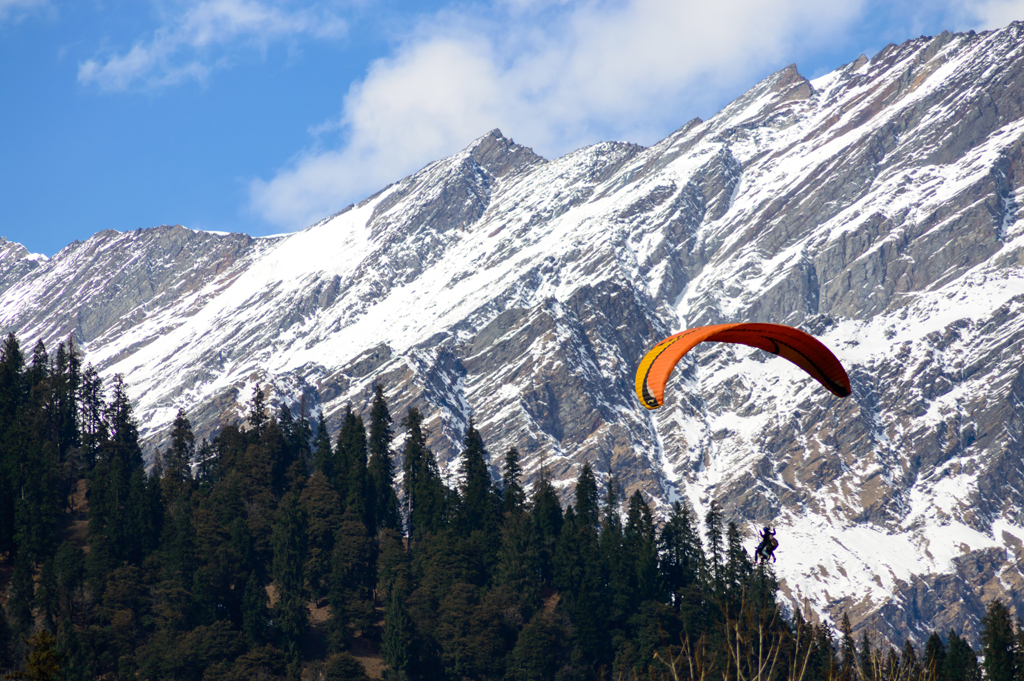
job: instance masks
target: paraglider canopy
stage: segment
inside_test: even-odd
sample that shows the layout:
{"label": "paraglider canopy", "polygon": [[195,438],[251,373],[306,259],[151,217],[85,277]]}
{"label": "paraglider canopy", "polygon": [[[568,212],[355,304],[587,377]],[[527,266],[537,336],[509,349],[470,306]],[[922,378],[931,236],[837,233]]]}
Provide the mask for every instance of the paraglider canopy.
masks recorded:
{"label": "paraglider canopy", "polygon": [[664,339],[652,348],[641,361],[636,374],[636,392],[641,403],[648,409],[655,409],[663,405],[665,385],[675,366],[688,351],[701,342],[708,341],[744,344],[781,356],[797,365],[835,395],[846,398],[851,392],[849,378],[841,363],[825,345],[807,333],[786,325],[763,323],[733,323],[692,328]]}

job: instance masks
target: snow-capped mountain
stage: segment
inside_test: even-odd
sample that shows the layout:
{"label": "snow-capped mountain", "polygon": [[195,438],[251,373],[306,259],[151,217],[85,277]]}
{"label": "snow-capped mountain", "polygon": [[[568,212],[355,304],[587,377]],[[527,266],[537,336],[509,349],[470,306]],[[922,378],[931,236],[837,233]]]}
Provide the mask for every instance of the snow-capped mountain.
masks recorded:
{"label": "snow-capped mountain", "polygon": [[[98,234],[47,259],[0,241],[0,327],[52,345],[70,333],[104,374],[124,373],[151,452],[160,446],[178,408],[185,408],[200,436],[215,433],[225,412],[240,415],[256,383],[272,386],[277,397],[323,410],[333,431],[347,402],[362,410],[375,382],[384,386],[397,422],[411,405],[421,408],[442,466],[452,462],[471,416],[495,458],[517,445],[530,476],[544,469],[568,494],[583,460],[662,504],[686,496],[701,514],[714,497],[753,539],[756,525],[775,524],[781,541],[777,569],[793,605],[836,620],[845,609],[855,624],[896,640],[951,628],[974,636],[986,602],[998,596],[1024,614],[1024,228],[1016,216],[1024,180],[1024,23],[997,31],[918,38],[808,82],[793,65],[767,78],[708,121],[693,120],[653,147],[604,142],[548,162],[494,130],[460,152],[297,234],[269,239],[192,232],[180,226]],[[685,327],[732,321],[767,321],[799,326],[825,340],[849,371],[854,394],[840,401],[784,360],[740,346],[700,346],[677,368],[660,411],[643,410],[632,391],[635,367],[650,344]]]}

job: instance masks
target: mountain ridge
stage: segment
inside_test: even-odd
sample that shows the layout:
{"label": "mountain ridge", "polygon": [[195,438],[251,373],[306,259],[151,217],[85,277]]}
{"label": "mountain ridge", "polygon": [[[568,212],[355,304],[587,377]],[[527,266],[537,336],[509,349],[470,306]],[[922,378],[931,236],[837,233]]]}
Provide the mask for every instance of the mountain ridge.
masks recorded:
{"label": "mountain ridge", "polygon": [[[333,432],[346,403],[362,410],[376,382],[384,384],[394,415],[419,407],[442,467],[452,465],[471,416],[494,457],[515,444],[528,477],[546,471],[567,499],[582,461],[665,504],[685,497],[700,512],[715,498],[746,531],[770,521],[784,538],[778,569],[794,606],[834,621],[846,610],[854,623],[895,641],[953,627],[975,637],[984,602],[997,595],[1024,613],[1023,373],[1014,360],[1024,336],[1024,224],[1018,221],[1024,117],[1017,84],[1024,80],[1024,23],[996,31],[917,38],[808,81],[793,64],[769,76],[706,121],[694,119],[651,147],[605,141],[548,161],[493,129],[459,152],[296,234],[265,239],[193,232],[179,226],[123,233],[102,232],[45,260],[0,241],[0,328],[52,344],[70,334],[103,374],[124,373],[136,402],[149,452],[161,447],[178,407],[186,409],[200,437],[215,433],[227,408],[241,415],[256,383],[270,386],[277,398],[323,410]],[[840,402],[781,361],[731,347],[701,347],[677,367],[663,409],[648,414],[633,396],[632,371],[650,343],[688,326],[741,320],[784,322],[820,335],[847,366],[855,394]]]}

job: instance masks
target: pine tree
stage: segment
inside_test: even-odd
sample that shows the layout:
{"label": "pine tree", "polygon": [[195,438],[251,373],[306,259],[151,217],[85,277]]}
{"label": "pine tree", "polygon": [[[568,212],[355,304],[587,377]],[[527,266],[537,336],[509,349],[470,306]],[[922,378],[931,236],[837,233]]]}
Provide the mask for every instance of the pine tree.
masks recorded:
{"label": "pine tree", "polygon": [[53,433],[60,470],[55,472],[61,477],[60,499],[68,499],[82,470],[81,437],[78,421],[79,406],[78,396],[81,385],[81,359],[75,350],[72,337],[68,337],[67,342],[59,344],[51,381],[50,419],[53,423]]}
{"label": "pine tree", "polygon": [[536,528],[539,544],[539,555],[541,574],[544,582],[549,585],[553,583],[554,573],[554,557],[557,543],[560,537],[563,524],[563,512],[556,492],[548,479],[542,478],[535,486],[532,502],[531,518]]}
{"label": "pine tree", "polygon": [[273,562],[273,578],[281,593],[291,593],[301,597],[305,594],[304,569],[307,557],[307,548],[308,526],[305,510],[294,492],[289,492],[282,498],[272,530]]}
{"label": "pine tree", "polygon": [[20,456],[17,446],[8,436],[17,417],[24,407],[26,396],[24,370],[24,359],[17,338],[12,332],[7,336],[0,354],[0,553],[14,550],[16,485]]}
{"label": "pine tree", "polygon": [[[376,492],[383,493],[383,489],[376,491],[376,483],[372,489],[368,480],[367,459],[367,440],[365,427],[362,418],[352,412],[348,404],[338,436],[335,470],[335,486],[338,490],[345,508],[364,521],[368,532],[375,532],[377,528],[376,522],[372,512],[374,507],[372,500]],[[390,468],[385,472],[381,467],[385,463],[390,467],[390,457],[375,463],[380,469],[376,474],[390,486]],[[393,488],[389,487],[388,498],[394,495]]]}
{"label": "pine tree", "polygon": [[[859,674],[861,681],[875,681],[880,678],[881,673],[880,662],[877,658],[876,654],[872,647],[866,628],[862,633],[860,649],[858,655]],[[932,678],[937,680],[941,678],[941,674]]]}
{"label": "pine tree", "polygon": [[51,631],[56,629],[56,619],[60,606],[60,598],[53,558],[44,562],[42,566],[36,596],[36,604],[43,616],[43,627]]}
{"label": "pine tree", "polygon": [[611,474],[607,479],[602,512],[599,545],[600,560],[602,567],[602,578],[607,584],[609,595],[609,626],[620,630],[625,628],[627,619],[638,604],[633,600],[635,595],[633,589],[635,582],[634,565],[629,550],[625,545],[620,511],[621,501],[621,491],[617,478]]}
{"label": "pine tree", "polygon": [[197,486],[209,485],[213,483],[217,473],[218,456],[214,447],[205,437],[197,448],[196,457],[196,464],[194,470],[195,482]]}
{"label": "pine tree", "polygon": [[313,430],[308,418],[306,399],[304,393],[299,400],[299,412],[290,434],[289,443],[294,454],[294,458],[301,471],[302,475],[306,476],[313,467],[313,452],[311,446],[313,438]]}
{"label": "pine tree", "polygon": [[301,596],[290,592],[282,594],[280,599],[274,607],[274,620],[278,635],[279,647],[284,654],[289,666],[289,675],[295,677],[301,663],[302,651],[302,641],[309,629],[308,611],[306,606],[306,602]]}
{"label": "pine tree", "polygon": [[402,599],[397,591],[393,590],[385,611],[383,639],[381,647],[381,651],[384,661],[387,666],[384,675],[385,681],[405,681],[410,678],[410,673],[412,666],[412,650],[413,624],[407,613]]}
{"label": "pine tree", "polygon": [[[580,514],[579,509],[571,507],[567,511],[555,555],[555,585],[565,592],[566,606],[576,626],[576,639],[582,659],[586,660],[592,674],[596,674],[602,665],[610,664],[613,654],[610,643],[607,581],[603,573],[604,569],[599,543],[598,526],[599,522],[596,483],[589,463],[582,466],[576,485],[576,497],[577,507],[582,501],[584,513]],[[611,609],[612,618],[624,616],[624,608]]]}
{"label": "pine tree", "polygon": [[637,490],[630,498],[626,525],[623,536],[624,549],[628,562],[632,569],[630,584],[630,590],[634,607],[647,600],[653,599],[657,596],[658,568],[657,560],[656,535],[653,517],[650,508],[644,500],[641,491]]}
{"label": "pine tree", "polygon": [[108,540],[113,560],[139,562],[151,542],[152,521],[146,488],[146,482],[137,426],[132,407],[128,399],[124,380],[119,374],[114,380],[112,401],[109,406],[107,419],[110,425],[110,439],[103,443],[99,450],[99,460],[90,475],[90,538],[103,534]]}
{"label": "pine tree", "polygon": [[164,471],[163,478],[160,483],[164,500],[169,509],[176,504],[177,500],[190,494],[193,484],[193,480],[191,464],[195,458],[195,439],[190,422],[183,409],[179,409],[172,426],[170,435],[171,443],[168,449],[163,453],[162,462]]}
{"label": "pine tree", "polygon": [[63,618],[57,628],[57,653],[65,658],[61,679],[65,681],[91,681],[99,675],[95,673],[95,663],[89,651],[85,650],[81,642],[81,638],[76,630],[72,620],[68,618]]}
{"label": "pine tree", "polygon": [[852,627],[847,613],[844,611],[840,629],[842,635],[840,653],[839,681],[855,681],[857,672],[856,648],[852,632]]}
{"label": "pine tree", "polygon": [[981,620],[982,629],[980,635],[983,657],[983,667],[986,681],[1014,681],[1016,663],[1014,656],[1015,635],[1013,622],[1009,610],[999,599],[994,599],[987,607],[985,616]]}
{"label": "pine tree", "polygon": [[723,571],[723,595],[727,600],[730,613],[738,613],[743,602],[744,590],[753,572],[753,566],[743,546],[738,527],[735,522],[729,521],[726,532],[726,561]]}
{"label": "pine tree", "polygon": [[408,535],[412,542],[420,540],[429,532],[437,531],[445,524],[444,509],[445,493],[433,454],[426,446],[426,435],[422,428],[422,417],[417,409],[412,407],[403,423],[407,432],[403,453],[403,484],[408,522]]}
{"label": "pine tree", "polygon": [[27,376],[27,387],[30,390],[44,381],[49,375],[49,358],[45,347],[45,343],[40,338],[33,349],[32,363],[29,368]]}
{"label": "pine tree", "polygon": [[694,514],[689,503],[676,501],[673,505],[671,514],[663,528],[659,542],[659,552],[660,556],[659,573],[663,582],[663,589],[669,594],[675,611],[679,613],[682,603],[683,593],[696,585],[703,570],[705,561],[703,549],[697,530],[694,526]]}
{"label": "pine tree", "polygon": [[254,440],[258,440],[262,438],[264,430],[270,419],[267,409],[266,398],[258,383],[256,383],[251,398],[247,420]]}
{"label": "pine tree", "polygon": [[724,579],[723,532],[722,527],[723,519],[720,506],[716,500],[712,499],[705,517],[706,533],[708,544],[708,553],[707,558],[710,575],[714,586],[713,591],[717,594],[721,594]]}
{"label": "pine tree", "polygon": [[977,654],[967,641],[959,636],[952,628],[947,637],[947,652],[945,662],[945,674],[943,678],[949,681],[979,681],[981,677],[981,672],[978,662]]}
{"label": "pine tree", "polygon": [[924,654],[924,678],[930,681],[942,678],[945,667],[946,650],[941,638],[937,633],[933,631],[926,642]]}
{"label": "pine tree", "polygon": [[391,426],[391,417],[384,399],[383,388],[377,383],[371,408],[370,432],[368,441],[369,459],[367,471],[370,492],[367,496],[367,515],[373,520],[372,525],[374,529],[399,529],[398,499],[395,493],[390,450],[392,437]]}
{"label": "pine tree", "polygon": [[313,456],[314,470],[320,471],[333,484],[335,480],[336,473],[334,459],[334,454],[323,413],[321,410],[318,415],[316,433],[314,441],[314,452]]}
{"label": "pine tree", "polygon": [[525,510],[525,493],[521,484],[521,477],[522,471],[520,463],[518,450],[514,447],[510,447],[504,458],[502,470],[502,491],[503,513],[507,515],[515,515],[521,513]]}
{"label": "pine tree", "polygon": [[377,563],[377,591],[381,600],[387,604],[393,591],[397,590],[404,599],[412,590],[412,583],[410,561],[402,538],[396,530],[380,530]]}
{"label": "pine tree", "polygon": [[323,681],[370,681],[362,664],[350,653],[344,652],[329,656],[324,665]]}
{"label": "pine tree", "polygon": [[34,600],[33,565],[26,554],[22,553],[16,556],[10,584],[10,592],[8,606],[11,619],[10,624],[14,634],[14,641],[27,637],[33,626],[33,606]]}
{"label": "pine tree", "polygon": [[287,457],[290,462],[299,458],[298,451],[298,437],[296,433],[297,422],[294,418],[289,406],[283,402],[278,407],[277,415],[275,420],[285,442],[285,446],[288,451]]}
{"label": "pine tree", "polygon": [[289,433],[282,429],[276,418],[271,418],[263,430],[263,434],[257,442],[257,446],[263,448],[271,466],[271,488],[275,497],[279,498],[288,490],[299,492],[306,476],[305,468],[299,458],[299,454],[289,440],[289,434],[293,427],[289,425]]}
{"label": "pine tree", "polygon": [[107,440],[109,436],[107,424],[104,415],[108,410],[104,400],[104,391],[103,382],[94,366],[89,365],[82,371],[79,401],[79,428],[82,445],[83,467],[87,473],[92,470],[97,460],[100,444]]}
{"label": "pine tree", "polygon": [[17,339],[13,333],[9,333],[0,352],[0,433],[6,432],[14,421],[18,412],[27,397],[26,379],[24,375],[25,365],[25,359]]}
{"label": "pine tree", "polygon": [[306,561],[306,542],[307,524],[305,514],[295,492],[289,492],[282,498],[272,532],[273,555],[273,575],[280,597],[274,609],[276,626],[282,648],[290,667],[295,667],[301,659],[301,642],[308,629],[308,612],[306,606],[306,591],[304,587],[304,568]]}
{"label": "pine tree", "polygon": [[305,567],[305,578],[311,597],[317,601],[327,596],[332,568],[332,557],[335,541],[334,533],[341,521],[341,506],[337,494],[322,472],[318,471],[311,477],[301,495],[301,500],[308,522],[308,552]]}
{"label": "pine tree", "polygon": [[507,587],[515,597],[525,619],[529,619],[539,606],[542,580],[538,537],[535,523],[526,514],[510,512],[501,530],[501,542],[494,574],[494,585]]}
{"label": "pine tree", "polygon": [[584,462],[580,470],[575,489],[576,500],[574,506],[578,522],[583,526],[590,526],[596,534],[599,528],[600,520],[596,480],[589,462]]}
{"label": "pine tree", "polygon": [[[602,556],[606,565],[619,566],[623,569],[621,580],[623,587],[628,581],[629,568],[624,565],[623,544],[623,529],[620,511],[621,499],[621,490],[616,476],[610,474],[606,483],[605,496],[602,506],[601,515],[600,539]],[[616,578],[613,569],[612,578]]]}
{"label": "pine tree", "polygon": [[39,384],[32,389],[32,397],[3,439],[11,454],[8,467],[8,480],[14,497],[13,506],[15,528],[14,540],[19,552],[24,552],[41,562],[52,553],[58,541],[57,527],[64,504],[60,496],[61,484],[57,472],[59,465],[55,444],[49,437],[45,400],[47,385]]}
{"label": "pine tree", "polygon": [[492,520],[495,507],[492,497],[490,473],[486,461],[486,451],[480,434],[475,428],[471,419],[464,434],[462,459],[460,469],[463,478],[462,493],[462,525],[467,532],[487,529]]}
{"label": "pine tree", "polygon": [[329,579],[331,611],[330,630],[333,649],[340,650],[347,647],[351,638],[351,630],[368,631],[373,624],[373,587],[376,575],[374,570],[375,548],[373,540],[369,537],[362,518],[347,510],[337,526],[336,542],[331,558],[331,571]]}
{"label": "pine tree", "polygon": [[269,600],[266,591],[254,571],[252,571],[246,584],[242,602],[242,631],[250,647],[255,647],[263,644],[266,639],[266,626]]}
{"label": "pine tree", "polygon": [[59,677],[65,659],[56,649],[56,639],[46,629],[42,629],[29,640],[29,649],[24,670],[12,672],[7,678],[29,681],[56,681]]}

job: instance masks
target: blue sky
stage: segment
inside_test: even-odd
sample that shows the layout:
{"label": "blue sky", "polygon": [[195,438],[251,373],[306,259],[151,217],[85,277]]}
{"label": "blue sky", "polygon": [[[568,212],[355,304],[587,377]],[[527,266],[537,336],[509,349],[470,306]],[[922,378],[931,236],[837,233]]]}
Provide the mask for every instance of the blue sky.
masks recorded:
{"label": "blue sky", "polygon": [[297,230],[464,146],[495,127],[549,159],[594,142],[616,139],[651,145],[695,116],[707,118],[766,75],[793,62],[811,79],[865,54],[919,35],[1000,27],[1024,15],[1024,0],[966,0],[958,2],[775,0],[497,0],[493,2],[410,2],[395,0],[0,0],[0,235],[47,256],[104,228],[125,231],[165,224],[264,235]]}

